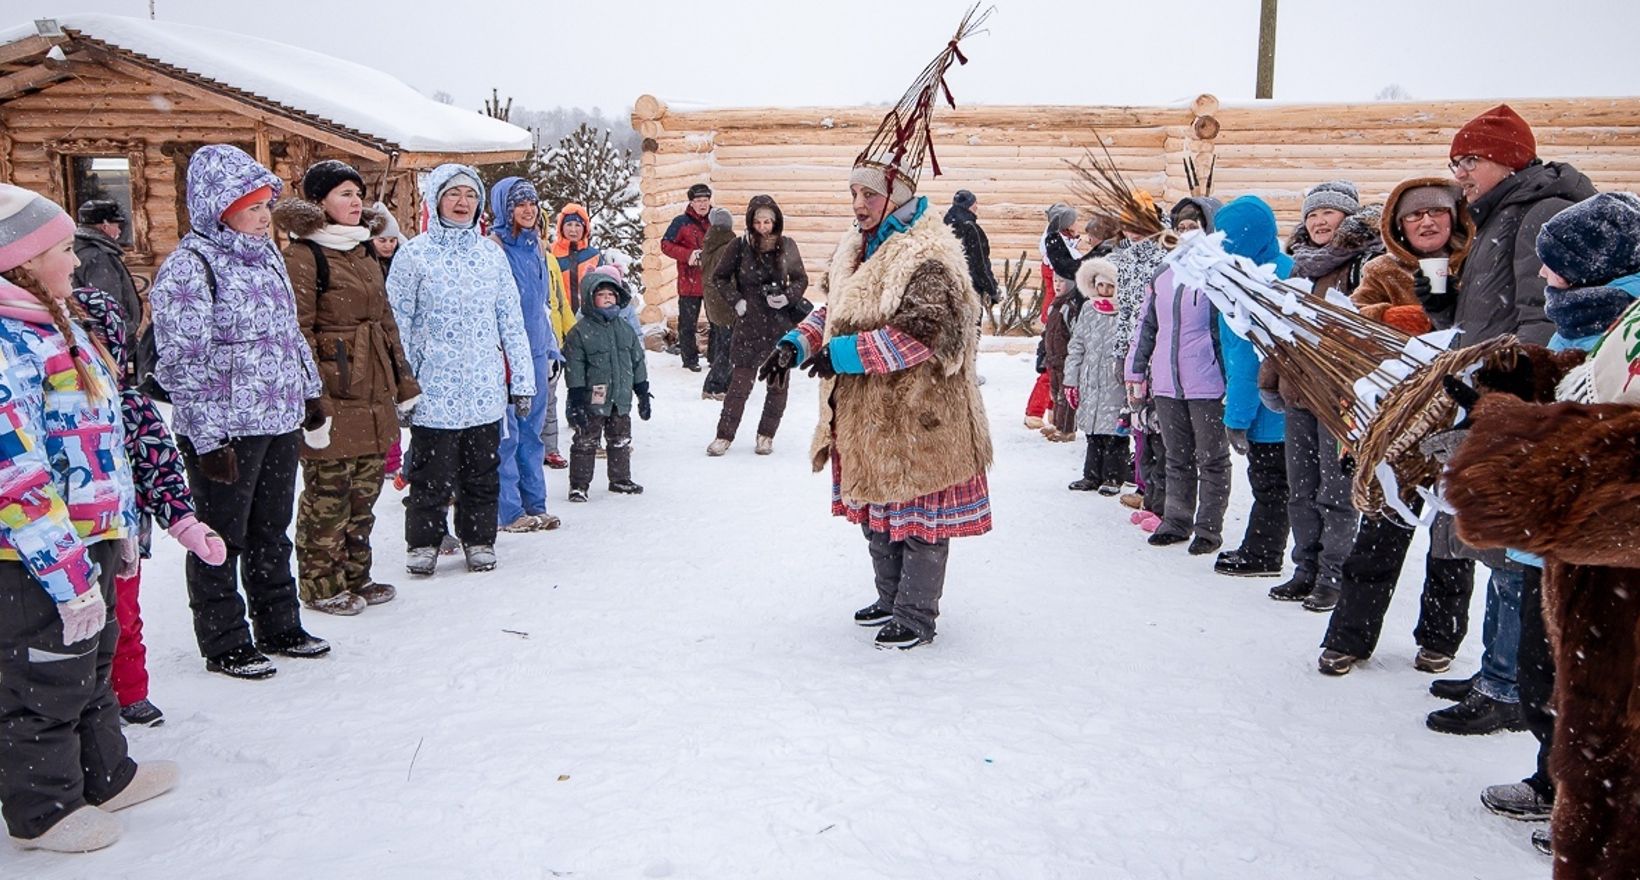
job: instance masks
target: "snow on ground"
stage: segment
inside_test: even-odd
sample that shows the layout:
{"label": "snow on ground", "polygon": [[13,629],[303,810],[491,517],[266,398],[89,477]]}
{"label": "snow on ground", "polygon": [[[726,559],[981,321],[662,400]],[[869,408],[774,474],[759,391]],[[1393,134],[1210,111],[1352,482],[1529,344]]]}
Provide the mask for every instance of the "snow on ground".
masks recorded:
{"label": "snow on ground", "polygon": [[[155,700],[169,715],[164,727],[129,731],[134,755],[182,761],[186,776],[178,792],[125,813],[127,837],[107,852],[70,858],[0,849],[0,876],[52,880],[87,877],[706,878],[1539,878],[1550,866],[1528,846],[1529,826],[1490,816],[1477,801],[1481,787],[1526,775],[1536,752],[1528,734],[1459,739],[1426,731],[1422,715],[1440,706],[1410,663],[1418,565],[1404,582],[1376,659],[1343,680],[1323,678],[1313,668],[1326,617],[1264,598],[1273,581],[1216,578],[1208,560],[1147,546],[1117,501],[1064,490],[1079,470],[1082,444],[1048,444],[1018,424],[1032,374],[1030,355],[984,354],[981,364],[997,449],[994,534],[954,543],[938,641],[909,653],[875,651],[849,615],[873,598],[868,557],[859,530],[827,517],[828,482],[803,461],[815,416],[814,383],[798,376],[774,457],[752,455],[757,395],[735,448],[721,460],[703,456],[719,411],[672,358],[651,354],[656,420],[635,427],[637,499],[604,494],[601,463],[590,504],[564,504],[565,472],[549,472],[550,503],[566,524],[558,533],[500,536],[498,570],[470,575],[448,556],[433,579],[412,582],[403,572],[400,494],[388,489],[379,507],[377,575],[401,586],[400,600],[349,619],[306,614],[308,628],[335,643],[322,661],[283,660],[274,680],[244,683],[206,674],[193,645],[176,544],[162,540],[143,593]],[[1480,590],[1471,635],[1454,669],[1466,675],[1479,661]],[[1228,532],[1240,537],[1247,495],[1241,476]]]}

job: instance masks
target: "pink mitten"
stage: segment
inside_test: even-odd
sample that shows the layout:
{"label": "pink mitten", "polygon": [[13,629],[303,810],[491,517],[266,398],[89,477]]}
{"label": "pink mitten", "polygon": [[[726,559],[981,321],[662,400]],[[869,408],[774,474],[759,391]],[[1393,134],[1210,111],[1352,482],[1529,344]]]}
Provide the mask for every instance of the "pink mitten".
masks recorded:
{"label": "pink mitten", "polygon": [[1078,386],[1064,386],[1063,390],[1066,402],[1073,410],[1079,408],[1079,390]]}
{"label": "pink mitten", "polygon": [[220,565],[226,560],[227,550],[222,538],[206,525],[190,515],[176,520],[167,531],[177,541],[207,564],[213,566]]}

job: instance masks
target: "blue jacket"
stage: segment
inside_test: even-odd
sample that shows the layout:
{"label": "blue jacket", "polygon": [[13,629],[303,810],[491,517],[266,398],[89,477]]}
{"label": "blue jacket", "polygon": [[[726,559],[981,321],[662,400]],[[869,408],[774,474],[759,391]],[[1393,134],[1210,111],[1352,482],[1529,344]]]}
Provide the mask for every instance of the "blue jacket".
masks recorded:
{"label": "blue jacket", "polygon": [[[428,231],[405,244],[395,256],[387,282],[388,297],[398,323],[406,358],[424,394],[411,419],[416,426],[443,429],[462,429],[499,421],[505,414],[509,395],[534,396],[536,389],[531,350],[510,265],[499,244],[480,236],[476,226],[447,227],[435,216]],[[423,189],[424,204],[436,206],[442,193],[458,175],[478,181],[477,172],[466,166],[446,163],[429,172]]]}
{"label": "blue jacket", "polygon": [[[1284,416],[1268,409],[1260,401],[1257,377],[1260,364],[1254,345],[1230,330],[1222,315],[1218,315],[1220,348],[1226,371],[1225,426],[1231,430],[1247,430],[1250,442],[1267,443],[1284,442]],[[1280,249],[1273,212],[1266,203],[1254,196],[1243,196],[1222,207],[1213,218],[1217,229],[1226,233],[1225,251],[1244,256],[1260,264],[1274,264],[1277,277],[1289,278],[1293,263]]]}
{"label": "blue jacket", "polygon": [[507,259],[518,291],[524,327],[539,378],[552,361],[563,361],[549,311],[550,280],[538,233],[534,229],[522,230],[514,235],[507,219],[506,203],[509,193],[523,178],[509,177],[497,182],[490,198],[492,214],[497,218],[493,233]]}

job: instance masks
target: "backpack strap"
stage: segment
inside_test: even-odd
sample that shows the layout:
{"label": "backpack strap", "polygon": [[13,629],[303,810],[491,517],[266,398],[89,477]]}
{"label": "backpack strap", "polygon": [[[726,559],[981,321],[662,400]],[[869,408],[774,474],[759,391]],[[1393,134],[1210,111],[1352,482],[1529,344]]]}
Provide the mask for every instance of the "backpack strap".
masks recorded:
{"label": "backpack strap", "polygon": [[317,294],[321,295],[327,291],[330,284],[330,276],[328,262],[322,246],[310,239],[295,239],[298,243],[305,245],[312,254],[315,265]]}
{"label": "backpack strap", "polygon": [[217,280],[213,269],[208,259],[196,249],[187,245],[179,245],[178,249],[186,251],[193,255],[201,264],[205,274],[208,289],[213,305],[217,297]]}

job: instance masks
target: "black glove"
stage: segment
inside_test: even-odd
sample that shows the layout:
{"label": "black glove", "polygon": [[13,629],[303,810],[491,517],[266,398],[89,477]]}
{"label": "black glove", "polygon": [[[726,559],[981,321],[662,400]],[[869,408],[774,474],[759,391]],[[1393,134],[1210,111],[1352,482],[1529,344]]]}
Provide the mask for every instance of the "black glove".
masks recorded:
{"label": "black glove", "polygon": [[638,398],[638,404],[637,409],[640,419],[646,421],[651,418],[652,413],[650,385],[648,381],[634,382],[633,389]]}
{"label": "black glove", "polygon": [[556,381],[562,375],[564,368],[564,362],[555,360],[550,363],[549,369],[548,382]]}
{"label": "black glove", "polygon": [[785,388],[789,381],[789,372],[798,359],[798,349],[790,342],[783,339],[776,344],[775,348],[758,369],[757,378],[767,383],[770,388],[777,389]]}
{"label": "black glove", "polygon": [[585,428],[588,423],[589,414],[587,408],[590,402],[590,391],[587,387],[568,388],[568,404],[566,410],[566,418],[577,429]]}
{"label": "black glove", "polygon": [[1357,468],[1357,461],[1353,454],[1347,453],[1340,456],[1340,470],[1343,475],[1349,478],[1353,479]]}
{"label": "black glove", "polygon": [[1467,430],[1471,425],[1474,406],[1480,400],[1480,394],[1475,388],[1452,376],[1446,376],[1442,378],[1443,391],[1464,410],[1464,418],[1455,426],[1455,430]]}
{"label": "black glove", "polygon": [[522,421],[527,419],[532,408],[533,397],[525,395],[510,395],[509,401],[517,418]]}
{"label": "black glove", "polygon": [[228,484],[236,483],[239,476],[236,452],[232,446],[222,446],[198,457],[198,467],[205,477],[213,481]]}
{"label": "black glove", "polygon": [[834,378],[837,374],[831,360],[828,346],[822,345],[816,353],[804,364],[804,368],[811,377],[821,379]]}
{"label": "black glove", "polygon": [[1247,431],[1244,429],[1227,429],[1227,440],[1232,449],[1238,454],[1244,456],[1248,455],[1250,450],[1250,444]]}
{"label": "black glove", "polygon": [[328,417],[328,412],[322,398],[314,398],[305,401],[305,416],[300,428],[305,431],[317,431]]}

